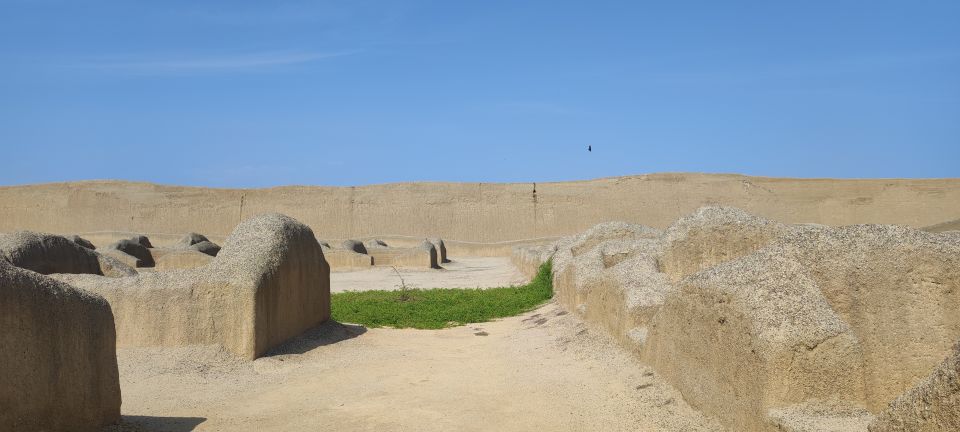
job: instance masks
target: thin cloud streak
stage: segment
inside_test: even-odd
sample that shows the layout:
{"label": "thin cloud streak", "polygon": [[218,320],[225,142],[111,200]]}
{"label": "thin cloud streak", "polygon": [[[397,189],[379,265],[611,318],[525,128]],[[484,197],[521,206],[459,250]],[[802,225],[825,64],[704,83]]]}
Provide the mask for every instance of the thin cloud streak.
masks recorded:
{"label": "thin cloud streak", "polygon": [[305,64],[327,59],[347,56],[357,54],[361,50],[351,50],[336,52],[264,52],[222,56],[153,60],[107,61],[89,62],[73,65],[73,67],[110,71],[149,74],[167,74],[190,73],[223,72],[253,70],[282,66]]}

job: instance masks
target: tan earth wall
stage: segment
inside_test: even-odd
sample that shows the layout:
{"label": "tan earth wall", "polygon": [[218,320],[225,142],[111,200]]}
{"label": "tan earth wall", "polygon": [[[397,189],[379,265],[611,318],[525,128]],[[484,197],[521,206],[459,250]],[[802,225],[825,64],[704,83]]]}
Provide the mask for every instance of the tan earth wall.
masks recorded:
{"label": "tan earth wall", "polygon": [[230,278],[209,278],[201,268],[178,271],[146,272],[134,277],[114,278],[83,274],[56,274],[51,277],[102,296],[109,302],[115,316],[117,347],[209,345],[218,344],[241,357],[256,358],[253,316],[254,300],[251,287],[231,283]]}
{"label": "tan earth wall", "polygon": [[522,274],[527,278],[531,280],[536,277],[540,267],[545,262],[539,249],[536,249],[529,247],[518,247],[513,249],[510,258],[511,262],[518,270]]}
{"label": "tan earth wall", "polygon": [[0,431],[99,431],[103,426],[120,420],[121,393],[115,347],[114,319],[109,305],[104,299],[30,271],[16,268],[0,258],[0,369]]}
{"label": "tan earth wall", "polygon": [[398,248],[391,247],[387,248],[368,248],[368,255],[372,257],[374,266],[390,266],[416,268],[438,268],[438,260],[435,248],[429,250],[417,247],[407,248]]}
{"label": "tan earth wall", "polygon": [[357,269],[368,268],[374,264],[371,255],[357,253],[350,250],[336,249],[328,249],[324,251],[324,257],[332,270],[339,270],[348,269],[353,270]]}
{"label": "tan earth wall", "polygon": [[901,224],[922,227],[957,219],[960,214],[960,179],[903,180],[899,179],[843,180],[821,179],[790,179],[701,174],[656,174],[571,182],[541,183],[405,183],[350,187],[293,186],[264,189],[215,189],[107,181],[100,181],[0,187],[0,232],[24,229],[64,234],[103,231],[180,234],[195,231],[213,237],[227,235],[242,219],[262,212],[277,212],[289,215],[311,226],[319,239],[335,239],[390,235],[443,238],[448,241],[496,242],[571,235],[603,221],[620,220],[662,228],[700,206],[720,204],[738,207],[758,215],[789,223],[811,222],[832,225],[863,223]]}
{"label": "tan earth wall", "polygon": [[214,257],[194,250],[183,250],[154,248],[150,250],[155,260],[155,265],[154,269],[158,271],[178,269],[189,269],[201,267],[210,263]]}
{"label": "tan earth wall", "polygon": [[152,346],[221,345],[238,356],[252,360],[285,341],[328,319],[330,315],[329,269],[320,247],[309,228],[285,216],[266,214],[248,219],[236,229],[219,254],[203,267],[182,270],[142,271],[137,276],[113,278],[88,274],[55,274],[50,277],[97,294],[105,298],[113,312],[116,325],[116,343],[118,347]]}
{"label": "tan earth wall", "polygon": [[916,386],[893,401],[888,409],[879,415],[876,420],[868,428],[869,432],[930,431],[960,431],[960,341],[954,347],[951,354],[927,377],[919,382]]}

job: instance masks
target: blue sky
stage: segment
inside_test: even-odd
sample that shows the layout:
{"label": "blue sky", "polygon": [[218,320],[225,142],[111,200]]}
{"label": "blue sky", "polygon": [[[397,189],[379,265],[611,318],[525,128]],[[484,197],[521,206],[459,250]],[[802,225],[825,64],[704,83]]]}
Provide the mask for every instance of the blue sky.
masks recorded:
{"label": "blue sky", "polygon": [[347,185],[405,181],[553,181],[654,172],[721,172],[794,177],[960,177],[960,2],[954,1],[668,1],[376,1],[110,1],[0,0],[0,179],[0,185],[87,179],[121,179],[204,186],[251,187],[291,184]]}

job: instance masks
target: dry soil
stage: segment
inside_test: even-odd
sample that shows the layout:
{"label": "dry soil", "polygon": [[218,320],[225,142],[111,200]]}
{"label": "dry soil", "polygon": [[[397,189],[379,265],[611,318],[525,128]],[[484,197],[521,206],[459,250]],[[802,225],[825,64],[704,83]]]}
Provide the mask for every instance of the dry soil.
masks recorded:
{"label": "dry soil", "polygon": [[701,431],[721,429],[688,406],[673,388],[610,341],[603,332],[593,331],[552,302],[532,312],[499,321],[434,331],[424,330],[369,329],[331,322],[294,340],[267,357],[248,363],[212,347],[120,349],[118,353],[123,397],[123,423],[104,431],[254,431],[279,430],[394,431],[598,431]]}
{"label": "dry soil", "polygon": [[[510,263],[510,259],[505,257],[466,257],[454,259],[442,265],[443,269],[396,268],[408,288],[487,288],[523,284],[527,279]],[[378,290],[399,290],[400,279],[392,267],[373,267],[369,269],[349,271],[331,271],[331,292]]]}

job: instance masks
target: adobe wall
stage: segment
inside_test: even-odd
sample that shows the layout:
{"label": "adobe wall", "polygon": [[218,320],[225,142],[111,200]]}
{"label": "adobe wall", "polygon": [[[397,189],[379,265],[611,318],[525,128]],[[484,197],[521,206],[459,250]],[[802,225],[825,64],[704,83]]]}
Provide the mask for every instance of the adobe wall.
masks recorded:
{"label": "adobe wall", "polygon": [[16,268],[0,257],[0,330],[0,404],[0,430],[7,431],[45,430],[50,431],[99,431],[102,426],[119,421],[121,400],[115,345],[114,321],[110,306],[101,297],[74,288],[34,272]]}
{"label": "adobe wall", "polygon": [[[555,299],[589,323],[598,324],[675,386],[690,404],[734,430],[754,431],[811,430],[864,430],[869,422],[900,394],[931,373],[960,335],[960,261],[960,237],[888,225],[854,225],[840,228],[812,225],[783,225],[728,207],[701,208],[664,231],[612,221],[547,246],[517,248],[512,259],[526,269],[553,257]],[[917,423],[929,420],[924,413],[909,410],[956,406],[955,359],[938,381],[909,401],[892,404],[896,419]],[[957,418],[945,408],[933,424],[950,424]]]}
{"label": "adobe wall", "polygon": [[953,431],[960,430],[960,341],[954,347],[951,354],[929,375],[891,403],[888,409],[881,413],[874,422],[870,424],[868,430],[872,432],[916,431]]}
{"label": "adobe wall", "polygon": [[439,268],[438,256],[435,247],[428,248],[414,247],[397,248],[395,247],[373,248],[367,248],[368,255],[372,257],[374,266],[389,266],[419,268]]}
{"label": "adobe wall", "polygon": [[117,346],[171,346],[219,344],[241,357],[253,359],[262,355],[275,346],[328,319],[330,315],[329,267],[311,230],[293,219],[278,214],[265,214],[243,221],[227,239],[221,252],[205,266],[192,269],[145,272],[130,277],[114,278],[85,274],[78,275],[58,274],[52,277],[103,296],[110,304],[116,317]]}
{"label": "adobe wall", "polygon": [[442,238],[449,242],[497,242],[571,235],[603,221],[619,220],[663,228],[702,205],[730,205],[761,216],[789,223],[813,222],[831,225],[862,223],[902,224],[919,227],[956,219],[960,212],[960,179],[905,180],[901,179],[845,180],[819,179],[793,179],[701,174],[656,174],[571,182],[541,183],[405,183],[350,187],[293,186],[264,189],[214,189],[109,181],[99,181],[0,187],[0,232],[22,229],[66,234],[102,231],[125,231],[143,233],[170,233],[201,232],[213,238],[226,235],[243,219],[266,211],[287,214],[312,227],[319,238],[330,239],[393,235]]}

